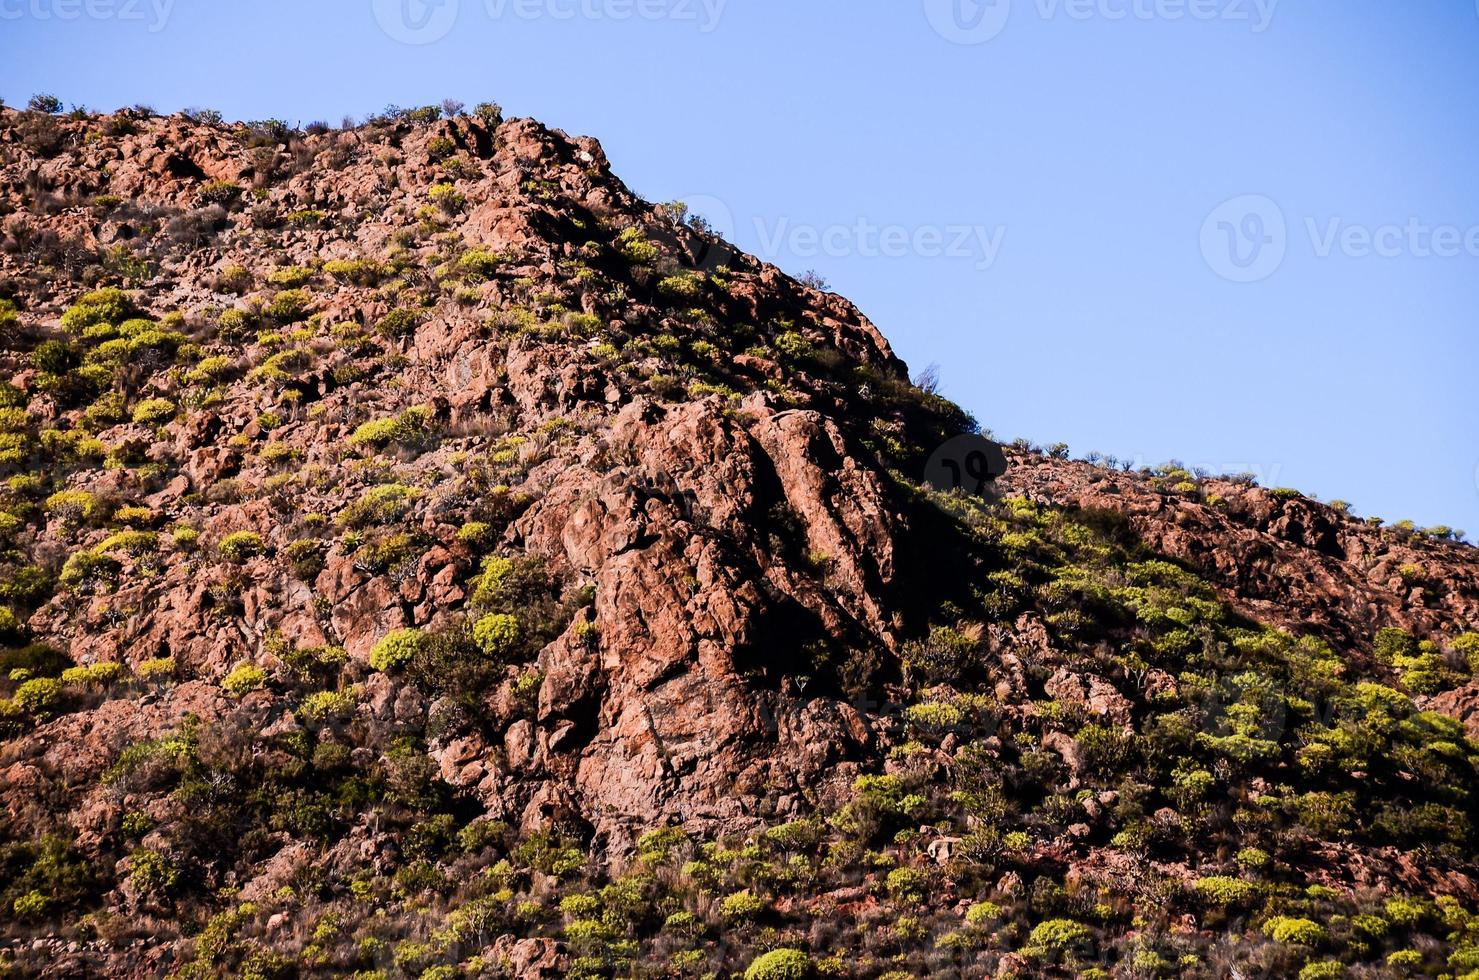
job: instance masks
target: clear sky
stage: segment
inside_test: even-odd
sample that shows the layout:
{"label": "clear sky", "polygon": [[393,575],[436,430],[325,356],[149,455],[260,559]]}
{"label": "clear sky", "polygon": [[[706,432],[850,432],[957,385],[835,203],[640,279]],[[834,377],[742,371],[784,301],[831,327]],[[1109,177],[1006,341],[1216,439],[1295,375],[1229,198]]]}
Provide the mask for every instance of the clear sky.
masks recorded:
{"label": "clear sky", "polygon": [[865,309],[915,369],[939,362],[945,390],[1003,439],[1020,436],[1150,463],[1179,460],[1355,503],[1358,513],[1479,530],[1479,419],[1474,388],[1479,322],[1479,5],[1471,0],[546,0],[0,0],[0,93],[13,105],[42,90],[93,108],[211,106],[234,118],[328,119],[450,98],[499,101],[507,112],[601,139],[618,173],[650,200],[690,199],[741,246],[797,274],[812,268]]}

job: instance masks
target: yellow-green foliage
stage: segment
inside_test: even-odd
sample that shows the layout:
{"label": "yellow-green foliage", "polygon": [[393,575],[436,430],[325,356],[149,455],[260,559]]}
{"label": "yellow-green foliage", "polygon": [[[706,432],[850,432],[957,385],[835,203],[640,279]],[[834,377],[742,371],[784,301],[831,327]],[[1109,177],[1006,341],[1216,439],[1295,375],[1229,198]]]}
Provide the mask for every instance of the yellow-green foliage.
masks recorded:
{"label": "yellow-green foliage", "polygon": [[505,557],[495,555],[486,557],[482,562],[481,571],[471,600],[474,605],[486,606],[496,601],[500,586],[514,569],[513,561]]}
{"label": "yellow-green foliage", "polygon": [[130,296],[124,291],[110,288],[91,292],[81,297],[62,315],[61,322],[63,328],[74,334],[82,334],[87,328],[101,324],[120,324],[134,313],[135,307]]}
{"label": "yellow-green foliage", "polygon": [[457,535],[459,541],[475,546],[485,543],[491,532],[491,526],[484,522],[467,522],[458,530]]}
{"label": "yellow-green foliage", "polygon": [[805,980],[813,974],[813,965],[808,955],[800,950],[788,948],[780,948],[765,953],[755,959],[745,971],[745,980]]}
{"label": "yellow-green foliage", "polygon": [[47,512],[63,522],[72,523],[93,518],[98,513],[99,505],[94,495],[84,490],[74,489],[58,491],[47,498],[44,505]]}
{"label": "yellow-green foliage", "polygon": [[718,907],[720,916],[727,922],[740,922],[753,920],[765,911],[767,907],[765,900],[745,889],[729,894],[720,901]]}
{"label": "yellow-green foliage", "polygon": [[994,903],[984,901],[973,904],[966,914],[965,919],[968,924],[975,926],[983,926],[1002,917],[1003,911],[1001,907]]}
{"label": "yellow-green foliage", "polygon": [[1452,647],[1465,661],[1471,673],[1479,674],[1479,633],[1470,632],[1461,635],[1453,641]]}
{"label": "yellow-green foliage", "polygon": [[419,630],[407,628],[392,631],[380,640],[370,652],[370,666],[379,671],[389,671],[407,663],[419,652],[424,637]]}
{"label": "yellow-green foliage", "polygon": [[64,693],[62,682],[55,678],[35,678],[21,683],[16,689],[12,699],[14,704],[20,711],[33,716],[39,716],[47,714],[60,704]]}
{"label": "yellow-green foliage", "polygon": [[104,661],[92,665],[67,668],[61,673],[61,679],[64,684],[79,686],[99,685],[106,686],[119,678],[123,672],[123,665],[113,661]]}
{"label": "yellow-green foliage", "polygon": [[617,250],[630,261],[637,264],[649,264],[657,258],[658,252],[657,247],[650,242],[640,228],[634,226],[623,230],[617,238]]}
{"label": "yellow-green foliage", "polygon": [[343,691],[322,691],[311,694],[304,699],[300,709],[308,720],[321,721],[326,719],[347,717],[354,709],[358,694],[357,690],[351,688]]}
{"label": "yellow-green foliage", "polygon": [[170,657],[148,659],[139,663],[136,672],[139,678],[152,681],[165,679],[173,676],[176,670],[176,661]]}
{"label": "yellow-green foliage", "polygon": [[310,282],[314,275],[314,270],[308,267],[295,265],[277,269],[269,274],[268,281],[272,284],[287,287],[298,287]]}
{"label": "yellow-green foliage", "polygon": [[393,338],[399,338],[413,333],[421,320],[421,316],[415,311],[403,308],[397,308],[389,312],[377,322],[376,329],[385,336]]}
{"label": "yellow-green foliage", "polygon": [[220,554],[228,561],[239,564],[261,553],[264,547],[263,537],[255,532],[242,530],[230,533],[223,538],[219,545]]}
{"label": "yellow-green foliage", "polygon": [[702,281],[696,276],[689,273],[664,278],[659,282],[658,289],[661,294],[670,298],[682,300],[692,300],[698,297],[702,291]]}
{"label": "yellow-green foliage", "polygon": [[472,249],[462,255],[458,262],[458,269],[467,278],[474,281],[479,281],[491,278],[497,271],[502,259],[495,253],[481,249]]}
{"label": "yellow-green foliage", "polygon": [[461,210],[465,203],[465,197],[450,183],[445,183],[434,184],[428,191],[428,200],[449,214],[455,213]]}
{"label": "yellow-green foliage", "polygon": [[356,501],[341,512],[339,520],[345,527],[355,528],[373,524],[386,524],[398,520],[405,515],[413,503],[421,497],[421,491],[398,483],[376,485],[369,489]]}
{"label": "yellow-green foliage", "polygon": [[1213,906],[1224,907],[1246,903],[1258,895],[1259,887],[1254,883],[1243,879],[1227,876],[1209,876],[1198,879],[1193,886],[1197,894]]}
{"label": "yellow-green foliage", "polygon": [[299,289],[289,289],[276,294],[266,308],[267,315],[281,322],[290,323],[300,321],[306,317],[311,306],[311,299],[306,291]]}
{"label": "yellow-green foliage", "polygon": [[254,690],[261,688],[266,683],[267,673],[261,668],[251,663],[243,663],[236,667],[222,679],[220,686],[229,694],[236,697],[240,697]]}
{"label": "yellow-green foliage", "polygon": [[474,640],[485,655],[495,659],[501,659],[507,656],[517,645],[520,635],[519,623],[516,617],[508,614],[491,614],[478,619],[473,628]]}
{"label": "yellow-green foliage", "polygon": [[357,285],[366,286],[373,286],[391,274],[391,270],[380,262],[366,258],[348,260],[332,260],[323,264],[323,271],[334,278]]}
{"label": "yellow-green foliage", "polygon": [[1070,919],[1048,919],[1034,927],[1030,935],[1028,945],[1023,951],[1029,955],[1041,957],[1074,952],[1086,946],[1091,941],[1091,933],[1087,927]]}
{"label": "yellow-green foliage", "polygon": [[1276,916],[1264,922],[1261,928],[1265,935],[1279,943],[1293,945],[1318,946],[1328,938],[1325,928],[1315,921],[1305,918],[1286,916]]}
{"label": "yellow-green foliage", "polygon": [[433,431],[428,410],[422,407],[415,407],[396,416],[369,421],[357,427],[348,440],[350,445],[358,447],[367,446],[380,450],[393,443],[413,446],[425,443],[431,436]]}
{"label": "yellow-green foliage", "polygon": [[139,402],[135,407],[132,414],[132,419],[136,424],[157,425],[165,423],[174,417],[176,410],[174,403],[164,398],[154,398]]}

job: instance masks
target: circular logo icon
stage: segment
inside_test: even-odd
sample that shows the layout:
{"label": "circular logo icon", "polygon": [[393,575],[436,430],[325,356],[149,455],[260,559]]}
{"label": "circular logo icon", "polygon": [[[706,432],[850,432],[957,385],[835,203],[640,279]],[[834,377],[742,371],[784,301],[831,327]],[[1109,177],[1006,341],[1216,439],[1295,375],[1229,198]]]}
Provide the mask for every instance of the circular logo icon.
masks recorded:
{"label": "circular logo icon", "polygon": [[1243,195],[1224,202],[1208,215],[1201,229],[1201,250],[1207,264],[1216,274],[1231,282],[1252,283],[1267,279],[1279,269],[1287,253],[1287,224],[1282,210],[1273,200],[1261,195]]}
{"label": "circular logo icon", "polygon": [[986,497],[991,495],[995,480],[1008,470],[1008,460],[1001,446],[981,436],[968,434],[955,437],[942,444],[931,456],[926,466],[924,480],[934,489],[941,492],[963,491],[969,494]]}
{"label": "circular logo icon", "polygon": [[430,44],[446,36],[455,24],[458,14],[459,0],[372,0],[374,15],[383,33],[397,42],[413,45]]}
{"label": "circular logo icon", "polygon": [[990,41],[1005,30],[1010,14],[1011,0],[924,0],[925,12],[931,26],[940,37],[955,44],[976,45]]}

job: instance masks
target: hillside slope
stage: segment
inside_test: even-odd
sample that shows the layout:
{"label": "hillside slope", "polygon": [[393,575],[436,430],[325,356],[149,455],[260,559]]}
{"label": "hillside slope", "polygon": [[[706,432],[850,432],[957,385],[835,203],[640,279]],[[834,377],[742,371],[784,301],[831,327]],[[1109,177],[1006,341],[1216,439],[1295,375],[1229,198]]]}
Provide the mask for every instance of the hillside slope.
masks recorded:
{"label": "hillside slope", "polygon": [[920,479],[933,450],[975,422],[914,384],[879,332],[851,303],[801,284],[633,194],[612,175],[599,145],[487,110],[445,119],[428,110],[324,132],[127,112],[69,119],[0,109],[2,564],[0,568],[0,921],[16,975],[704,976],[1151,975],[1418,975],[1479,970],[1476,744],[1465,727],[1479,704],[1479,558],[1472,547],[1358,519],[1296,494],[1176,470],[1125,472],[1016,447],[995,499],[934,492]]}

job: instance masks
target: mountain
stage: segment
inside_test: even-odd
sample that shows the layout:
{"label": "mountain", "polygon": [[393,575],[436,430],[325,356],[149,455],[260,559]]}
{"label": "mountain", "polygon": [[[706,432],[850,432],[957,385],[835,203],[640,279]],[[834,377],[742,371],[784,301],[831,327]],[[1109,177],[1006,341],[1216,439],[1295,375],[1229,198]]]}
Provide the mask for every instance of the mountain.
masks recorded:
{"label": "mountain", "polygon": [[1479,975],[1479,680],[1479,557],[1452,532],[1391,525],[1243,478],[1072,461],[1064,449],[1006,446],[1006,474],[954,491],[925,476],[980,434],[968,413],[915,383],[878,330],[852,304],[733,249],[675,205],[651,206],[613,176],[600,146],[485,107],[396,111],[344,130],[127,110],[105,116],[0,110],[0,468],[0,802],[0,961],[12,976],[704,977],[1297,976]]}

